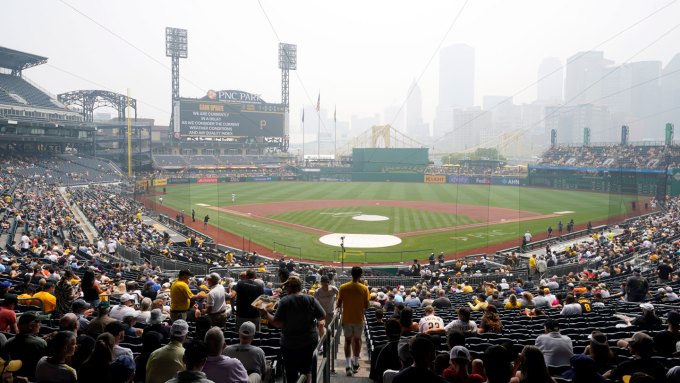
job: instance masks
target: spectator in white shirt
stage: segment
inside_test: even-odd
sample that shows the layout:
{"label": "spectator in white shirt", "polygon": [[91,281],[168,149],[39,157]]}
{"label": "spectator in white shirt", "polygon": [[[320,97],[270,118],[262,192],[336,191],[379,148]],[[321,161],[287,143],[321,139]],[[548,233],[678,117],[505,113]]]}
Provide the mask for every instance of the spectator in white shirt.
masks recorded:
{"label": "spectator in white shirt", "polygon": [[133,315],[137,318],[138,312],[132,307],[134,302],[129,294],[123,294],[120,298],[120,304],[115,307],[111,310],[109,315],[110,317],[121,322],[126,315]]}

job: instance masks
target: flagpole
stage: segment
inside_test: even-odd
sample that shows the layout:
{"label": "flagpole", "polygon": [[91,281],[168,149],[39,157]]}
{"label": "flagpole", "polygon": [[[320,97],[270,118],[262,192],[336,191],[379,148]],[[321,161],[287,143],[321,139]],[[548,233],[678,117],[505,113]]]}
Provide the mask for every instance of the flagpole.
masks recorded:
{"label": "flagpole", "polygon": [[320,161],[320,108],[321,107],[317,108],[318,122],[317,145],[317,161]]}
{"label": "flagpole", "polygon": [[334,111],[334,160],[337,164],[337,119],[336,114],[337,110],[337,106],[335,106]]}
{"label": "flagpole", "polygon": [[303,106],[302,119],[302,163],[304,167],[305,165],[305,138],[304,119],[304,108]]}

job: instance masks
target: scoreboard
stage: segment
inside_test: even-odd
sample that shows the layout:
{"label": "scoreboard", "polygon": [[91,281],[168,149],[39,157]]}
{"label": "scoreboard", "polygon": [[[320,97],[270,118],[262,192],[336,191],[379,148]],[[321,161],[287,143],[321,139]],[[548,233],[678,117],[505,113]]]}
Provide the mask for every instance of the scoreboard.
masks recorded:
{"label": "scoreboard", "polygon": [[241,103],[200,99],[181,99],[175,103],[175,115],[180,117],[175,122],[174,130],[176,138],[231,138],[254,137],[281,137],[285,136],[286,109],[284,105],[264,103]]}

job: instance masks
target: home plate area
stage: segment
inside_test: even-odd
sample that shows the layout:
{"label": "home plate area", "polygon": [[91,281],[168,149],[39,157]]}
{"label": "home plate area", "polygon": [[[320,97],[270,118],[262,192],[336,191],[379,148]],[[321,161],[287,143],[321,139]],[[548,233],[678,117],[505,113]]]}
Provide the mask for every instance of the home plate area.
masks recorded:
{"label": "home plate area", "polygon": [[320,242],[332,246],[340,246],[342,241],[341,237],[344,237],[344,246],[347,248],[376,248],[387,247],[397,245],[402,242],[401,238],[391,235],[361,234],[351,234],[333,233],[331,234],[325,235],[319,238]]}

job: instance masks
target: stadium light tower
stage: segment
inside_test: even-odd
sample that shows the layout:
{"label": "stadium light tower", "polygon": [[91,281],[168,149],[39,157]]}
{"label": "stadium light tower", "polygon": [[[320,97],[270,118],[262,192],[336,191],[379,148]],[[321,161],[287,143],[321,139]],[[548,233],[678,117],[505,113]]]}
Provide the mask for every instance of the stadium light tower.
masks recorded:
{"label": "stadium light tower", "polygon": [[171,119],[170,126],[172,127],[174,123],[174,103],[179,97],[179,58],[188,58],[188,34],[186,29],[166,27],[166,56],[171,57],[172,67],[172,98]]}
{"label": "stadium light tower", "polygon": [[282,99],[281,103],[288,109],[289,103],[289,70],[296,70],[297,66],[297,46],[293,44],[279,43],[279,67],[282,71],[282,81],[281,85]]}

